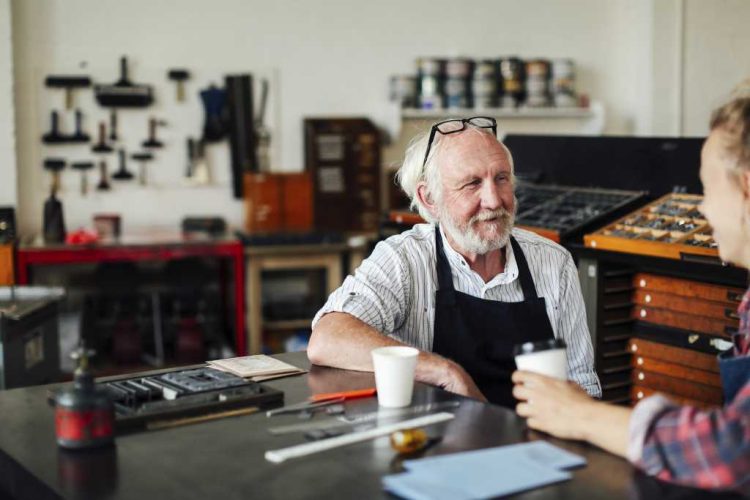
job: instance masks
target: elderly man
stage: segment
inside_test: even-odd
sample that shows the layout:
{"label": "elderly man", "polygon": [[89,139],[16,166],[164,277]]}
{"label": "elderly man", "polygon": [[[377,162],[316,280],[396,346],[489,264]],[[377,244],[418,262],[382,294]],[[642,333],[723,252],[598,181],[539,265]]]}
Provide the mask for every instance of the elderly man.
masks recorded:
{"label": "elderly man", "polygon": [[415,378],[449,391],[510,407],[515,405],[510,377],[515,368],[513,349],[515,344],[558,338],[568,345],[568,376],[592,395],[600,396],[599,381],[593,370],[593,352],[576,270],[570,254],[564,248],[533,233],[513,228],[516,206],[512,156],[505,146],[496,139],[496,124],[493,118],[478,117],[440,122],[412,142],[398,175],[400,184],[427,223],[378,243],[371,256],[333,293],[315,318],[307,355],[313,363],[355,370],[373,370],[369,351],[380,346],[408,344],[420,349]]}

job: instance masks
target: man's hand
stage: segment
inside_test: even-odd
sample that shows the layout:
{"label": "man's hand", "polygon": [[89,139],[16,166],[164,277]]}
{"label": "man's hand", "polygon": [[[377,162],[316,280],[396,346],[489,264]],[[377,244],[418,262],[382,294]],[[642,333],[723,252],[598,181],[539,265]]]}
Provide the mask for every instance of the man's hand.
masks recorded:
{"label": "man's hand", "polygon": [[515,371],[511,377],[514,384],[513,395],[520,401],[515,410],[519,416],[527,418],[527,424],[529,428],[542,431],[561,438],[582,440],[586,438],[584,429],[587,424],[586,414],[595,402],[581,387],[574,383],[526,371]]}
{"label": "man's hand", "polygon": [[439,381],[436,385],[447,391],[479,400],[483,402],[488,401],[478,388],[471,377],[461,366],[454,362],[446,360],[448,364],[444,379]]}

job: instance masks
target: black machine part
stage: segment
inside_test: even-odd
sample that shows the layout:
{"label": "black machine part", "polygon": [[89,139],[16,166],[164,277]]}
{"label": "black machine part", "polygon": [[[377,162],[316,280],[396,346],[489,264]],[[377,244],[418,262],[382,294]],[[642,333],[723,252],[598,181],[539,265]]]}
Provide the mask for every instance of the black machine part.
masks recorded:
{"label": "black machine part", "polygon": [[119,149],[119,170],[112,175],[112,179],[119,180],[131,180],[134,178],[134,174],[127,170],[127,157],[126,153],[124,149]]}
{"label": "black machine part", "polygon": [[166,122],[162,120],[158,120],[153,117],[149,119],[149,134],[147,139],[143,141],[142,146],[148,148],[159,148],[163,147],[163,143],[156,138],[156,132],[157,126],[162,126],[166,125]]}
{"label": "black machine part", "polygon": [[98,132],[99,130],[98,138],[98,142],[92,147],[92,151],[96,153],[108,153],[113,151],[113,148],[106,143],[106,123],[102,120],[99,124]]}
{"label": "black machine part", "polygon": [[73,91],[76,89],[87,88],[91,86],[91,79],[87,76],[73,76],[51,75],[45,79],[45,86],[49,88],[62,88],[65,92],[65,105],[66,109],[72,109],[73,105]]}
{"label": "black machine part", "polygon": [[59,132],[59,117],[57,111],[51,111],[50,116],[50,130],[42,136],[42,140],[44,143],[51,144],[63,143],[67,141],[67,137],[63,135]]}
{"label": "black machine part", "polygon": [[75,370],[73,388],[60,390],[55,397],[56,428],[58,445],[65,448],[80,449],[96,447],[113,443],[114,436],[114,407],[109,395],[108,391],[95,385],[93,377],[88,369],[88,357],[94,353],[81,346],[70,355],[78,361],[78,366]]}
{"label": "black machine part", "polygon": [[235,198],[243,198],[243,176],[245,172],[258,172],[258,163],[256,151],[256,137],[254,129],[254,111],[252,90],[253,86],[252,74],[228,76],[224,79],[227,93],[227,108],[229,112],[228,130],[230,143],[233,194]]}
{"label": "black machine part", "polygon": [[59,189],[60,185],[60,172],[64,169],[66,164],[66,160],[59,158],[46,158],[43,163],[44,169],[50,172],[52,176],[51,191],[53,193],[57,193]]}
{"label": "black machine part", "polygon": [[146,164],[154,158],[152,154],[148,152],[140,152],[138,153],[131,154],[131,159],[135,160],[140,162],[139,173],[138,178],[141,185],[147,185]]}
{"label": "black machine part", "polygon": [[70,164],[72,168],[81,171],[81,194],[85,196],[88,192],[88,186],[87,171],[92,169],[95,165],[91,162],[78,162]]}
{"label": "black machine part", "polygon": [[145,107],[153,104],[153,94],[152,87],[148,85],[135,84],[130,81],[128,77],[128,64],[127,59],[124,55],[120,60],[120,79],[115,83],[111,85],[95,85],[94,89],[97,102],[102,106],[107,107]]}
{"label": "black machine part", "polygon": [[179,68],[181,69],[173,69],[169,70],[168,74],[168,78],[176,83],[177,92],[176,97],[178,102],[183,102],[185,99],[185,91],[184,82],[190,78],[190,74],[188,70]]}
{"label": "black machine part", "polygon": [[16,237],[16,230],[15,209],[11,206],[6,206],[4,207],[0,207],[0,243],[9,243],[14,241]]}
{"label": "black machine part", "polygon": [[117,141],[118,139],[117,126],[118,122],[117,117],[117,113],[115,109],[110,110],[110,130],[109,139],[112,141]]}
{"label": "black machine part", "polygon": [[100,176],[99,181],[96,187],[97,190],[102,191],[110,190],[111,188],[108,179],[107,164],[106,160],[101,160],[99,163],[99,168]]}
{"label": "black machine part", "polygon": [[70,138],[70,142],[90,142],[90,136],[83,131],[83,114],[80,110],[76,110],[75,115],[75,130],[74,135]]}
{"label": "black machine part", "polygon": [[57,199],[55,190],[53,190],[44,204],[43,215],[43,235],[45,243],[64,243],[66,236],[66,232],[63,209],[62,203]]}

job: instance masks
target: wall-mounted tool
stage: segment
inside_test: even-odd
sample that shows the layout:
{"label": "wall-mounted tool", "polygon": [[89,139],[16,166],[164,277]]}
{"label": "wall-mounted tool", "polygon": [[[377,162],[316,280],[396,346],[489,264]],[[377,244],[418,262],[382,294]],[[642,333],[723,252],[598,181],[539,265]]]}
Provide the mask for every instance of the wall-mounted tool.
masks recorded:
{"label": "wall-mounted tool", "polygon": [[111,189],[108,179],[108,171],[107,164],[106,160],[101,160],[99,163],[99,168],[100,176],[98,184],[97,182],[96,190],[101,191],[106,191]]}
{"label": "wall-mounted tool", "polygon": [[255,122],[256,146],[257,150],[258,168],[260,172],[270,172],[270,148],[271,136],[270,131],[265,124],[265,113],[268,96],[269,86],[267,79],[262,79],[261,84],[261,92],[259,110]]}
{"label": "wall-mounted tool", "polygon": [[133,173],[127,170],[127,162],[126,153],[124,149],[119,149],[119,170],[112,175],[112,179],[117,180],[132,180],[134,177]]}
{"label": "wall-mounted tool", "polygon": [[149,134],[148,138],[142,142],[142,146],[146,148],[159,148],[163,147],[163,143],[156,138],[156,130],[157,126],[162,126],[166,125],[166,122],[162,120],[158,120],[153,117],[149,119]]}
{"label": "wall-mounted tool", "polygon": [[153,154],[146,152],[139,152],[131,155],[131,159],[135,160],[140,162],[139,169],[138,180],[140,184],[144,186],[147,185],[146,165],[149,161],[153,160]]}
{"label": "wall-mounted tool", "polygon": [[227,92],[223,89],[217,87],[211,84],[208,88],[200,92],[205,112],[205,119],[202,140],[205,142],[217,142],[223,139],[226,135],[226,102]]}
{"label": "wall-mounted tool", "polygon": [[189,137],[187,141],[188,157],[188,166],[186,172],[186,177],[189,183],[197,185],[203,185],[210,184],[211,180],[210,170],[205,155],[204,143],[200,140],[196,141]]}
{"label": "wall-mounted tool", "polygon": [[95,165],[91,162],[78,162],[70,164],[72,168],[81,172],[81,195],[86,196],[88,192],[88,184],[87,171],[92,169]]}
{"label": "wall-mounted tool", "polygon": [[61,243],[65,241],[66,232],[65,227],[62,203],[57,199],[56,195],[60,186],[60,173],[64,168],[66,163],[65,160],[57,158],[48,158],[44,160],[44,168],[52,174],[52,182],[50,196],[45,200],[43,212],[43,231],[44,241],[48,243]]}
{"label": "wall-mounted tool", "polygon": [[118,123],[116,110],[112,109],[110,112],[110,130],[109,139],[115,143],[118,139],[117,127]]}
{"label": "wall-mounted tool", "polygon": [[243,192],[243,177],[246,172],[258,172],[258,167],[255,135],[253,121],[254,114],[252,74],[243,74],[245,75],[226,76],[225,81],[227,91],[228,127],[230,146],[233,194],[235,198],[242,198]]}
{"label": "wall-mounted tool", "polygon": [[106,124],[103,120],[99,124],[98,142],[92,147],[92,151],[96,153],[108,153],[113,151],[112,147],[106,143]]}
{"label": "wall-mounted tool", "polygon": [[70,137],[69,142],[77,142],[75,143],[84,142],[90,142],[90,137],[87,133],[83,132],[83,114],[80,110],[76,110],[75,115],[75,124],[76,128],[74,134]]}
{"label": "wall-mounted tool", "polygon": [[183,102],[185,99],[185,86],[184,82],[190,78],[190,74],[188,70],[183,69],[173,69],[169,70],[168,74],[168,78],[176,83],[176,98],[178,102]]}
{"label": "wall-mounted tool", "polygon": [[85,76],[66,76],[50,75],[45,80],[45,86],[49,88],[62,88],[65,92],[65,109],[73,109],[73,91],[76,89],[87,88],[91,86],[91,81],[89,77]]}
{"label": "wall-mounted tool", "polygon": [[145,107],[151,105],[153,101],[153,93],[151,85],[135,84],[128,79],[128,67],[127,58],[123,56],[120,60],[121,75],[119,80],[115,83],[111,85],[95,85],[94,89],[97,102],[102,106],[107,107]]}
{"label": "wall-mounted tool", "polygon": [[63,143],[67,142],[68,137],[60,133],[59,128],[58,114],[57,111],[52,111],[50,115],[50,130],[42,136],[42,142],[49,144],[56,144]]}

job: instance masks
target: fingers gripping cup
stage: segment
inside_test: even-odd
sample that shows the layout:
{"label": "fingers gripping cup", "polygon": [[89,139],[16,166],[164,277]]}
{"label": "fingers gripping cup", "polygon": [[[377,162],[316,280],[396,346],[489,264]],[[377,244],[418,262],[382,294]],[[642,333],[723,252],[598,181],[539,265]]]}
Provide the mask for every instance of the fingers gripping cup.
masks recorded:
{"label": "fingers gripping cup", "polygon": [[567,380],[567,366],[566,345],[564,341],[559,339],[553,339],[544,341],[523,343],[515,346],[514,350],[515,360],[518,369],[537,373],[549,376],[563,380]]}
{"label": "fingers gripping cup", "polygon": [[371,351],[375,375],[378,401],[380,406],[388,408],[395,408],[408,406],[411,402],[413,390],[415,369],[419,351],[415,348],[403,346],[389,346],[375,349]]}

